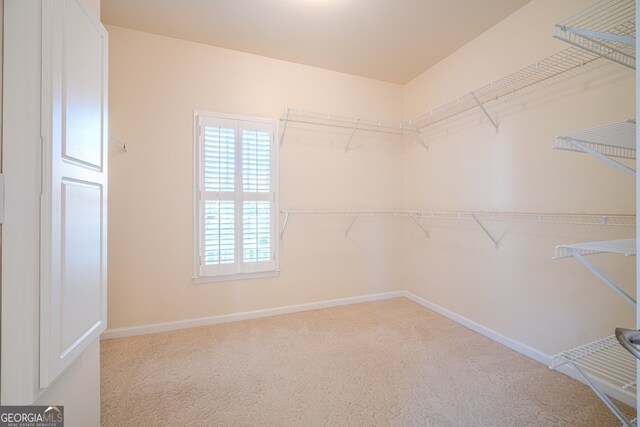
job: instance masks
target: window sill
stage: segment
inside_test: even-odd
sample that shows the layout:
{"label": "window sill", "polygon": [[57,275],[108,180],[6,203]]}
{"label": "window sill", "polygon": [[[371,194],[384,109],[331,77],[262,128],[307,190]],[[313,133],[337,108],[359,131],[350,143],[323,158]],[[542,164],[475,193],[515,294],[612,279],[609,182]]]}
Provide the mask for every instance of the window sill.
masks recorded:
{"label": "window sill", "polygon": [[243,280],[250,280],[257,279],[274,277],[278,277],[280,273],[279,271],[270,271],[266,272],[250,273],[227,275],[215,276],[201,276],[192,278],[192,282],[196,284],[210,283]]}

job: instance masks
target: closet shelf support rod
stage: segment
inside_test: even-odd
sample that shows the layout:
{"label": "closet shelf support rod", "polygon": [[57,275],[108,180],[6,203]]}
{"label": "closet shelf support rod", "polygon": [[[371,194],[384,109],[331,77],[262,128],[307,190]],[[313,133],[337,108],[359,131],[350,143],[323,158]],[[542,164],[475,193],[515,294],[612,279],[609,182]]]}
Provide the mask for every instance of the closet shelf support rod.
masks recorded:
{"label": "closet shelf support rod", "polygon": [[584,373],[582,369],[575,363],[571,363],[571,366],[578,371],[585,380],[588,385],[592,390],[614,414],[623,424],[623,426],[628,427],[633,427],[632,423],[628,420],[608,397],[608,396],[601,391],[595,384],[588,375]]}
{"label": "closet shelf support rod", "polygon": [[494,244],[496,249],[500,248],[499,247],[499,243],[491,234],[487,229],[479,220],[474,213],[470,215]]}
{"label": "closet shelf support rod", "polygon": [[617,286],[615,282],[610,279],[601,272],[575,249],[571,249],[571,255],[575,258],[593,274],[607,286],[618,295],[633,307],[636,308],[636,301],[625,292]]}
{"label": "closet shelf support rod", "polygon": [[354,124],[354,126],[350,135],[349,139],[345,148],[345,153],[348,153],[353,137],[357,129],[358,121],[358,120],[356,117]]}
{"label": "closet shelf support rod", "polygon": [[563,139],[577,149],[594,157],[616,168],[633,177],[637,176],[636,175],[636,171],[632,168],[628,167],[621,163],[603,154],[572,138],[564,137]]}
{"label": "closet shelf support rod", "polygon": [[497,124],[490,115],[487,111],[482,103],[478,99],[473,91],[471,91],[470,94],[473,98],[474,100],[488,119],[495,129],[496,133],[497,133],[499,129]]}
{"label": "closet shelf support rod", "polygon": [[289,114],[289,108],[286,108],[286,109],[283,121],[284,121],[283,127],[282,131],[280,135],[280,146],[284,145],[283,144],[284,138],[286,131],[288,122]]}
{"label": "closet shelf support rod", "polygon": [[349,226],[346,230],[345,233],[345,237],[348,237],[348,235],[351,229],[359,217],[359,215],[356,215]]}
{"label": "closet shelf support rod", "polygon": [[634,46],[636,42],[635,38],[611,33],[589,30],[573,27],[563,26],[560,28],[564,31],[571,33],[590,39],[595,43],[595,41],[591,39],[598,39],[621,43],[630,46]]}
{"label": "closet shelf support rod", "polygon": [[290,213],[286,211],[285,216],[285,217],[280,235],[280,240],[282,240],[286,229]]}
{"label": "closet shelf support rod", "polygon": [[424,232],[428,239],[429,237],[430,239],[430,235],[429,233],[420,223],[418,218],[414,216],[410,216],[410,217],[419,228]]}

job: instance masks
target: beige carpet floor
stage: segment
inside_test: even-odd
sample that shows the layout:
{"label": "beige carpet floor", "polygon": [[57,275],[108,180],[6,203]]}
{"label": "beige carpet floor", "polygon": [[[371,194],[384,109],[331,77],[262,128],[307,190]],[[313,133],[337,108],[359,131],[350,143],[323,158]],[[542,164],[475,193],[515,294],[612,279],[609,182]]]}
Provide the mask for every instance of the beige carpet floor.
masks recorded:
{"label": "beige carpet floor", "polygon": [[616,426],[620,425],[610,412],[586,386],[432,312],[405,298],[388,300],[143,336],[101,341],[102,426]]}

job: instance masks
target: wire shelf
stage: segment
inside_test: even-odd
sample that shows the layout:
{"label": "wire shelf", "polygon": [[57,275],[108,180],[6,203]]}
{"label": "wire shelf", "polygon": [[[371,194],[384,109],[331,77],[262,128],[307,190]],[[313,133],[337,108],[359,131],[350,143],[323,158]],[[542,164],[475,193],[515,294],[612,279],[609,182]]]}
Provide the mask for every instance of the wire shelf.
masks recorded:
{"label": "wire shelf", "polygon": [[280,213],[291,216],[305,216],[328,217],[338,217],[369,216],[373,217],[376,216],[397,216],[402,215],[404,211],[398,210],[315,210],[317,211],[309,210],[284,210]]}
{"label": "wire shelf", "polygon": [[601,0],[555,25],[554,37],[590,52],[633,69],[636,69],[635,46],[635,0]]}
{"label": "wire shelf", "polygon": [[498,100],[506,96],[543,83],[555,81],[556,78],[571,71],[587,70],[589,65],[599,59],[599,55],[574,47],[570,47],[514,73],[504,77],[421,115],[407,122],[407,126],[422,129],[441,121],[463,113],[470,110]]}
{"label": "wire shelf", "polygon": [[588,129],[572,132],[557,136],[555,145],[553,148],[557,149],[587,153],[583,147],[586,147],[605,156],[629,159],[636,159],[636,123],[633,119],[625,121],[604,125]]}
{"label": "wire shelf", "polygon": [[578,366],[591,376],[596,377],[609,383],[613,386],[633,393],[637,393],[636,371],[636,359],[619,344],[614,335],[565,351],[553,356],[551,368],[556,369],[565,364],[570,363]]}
{"label": "wire shelf", "polygon": [[583,256],[588,255],[607,253],[611,253],[622,254],[626,256],[632,256],[636,255],[636,238],[624,239],[605,241],[581,243],[560,245],[555,248],[555,259],[562,258],[573,257],[576,253]]}
{"label": "wire shelf", "polygon": [[401,135],[407,133],[416,133],[417,129],[408,125],[403,123],[397,124],[388,123],[366,119],[326,113],[311,112],[292,108],[287,108],[280,119],[282,122],[299,123],[303,124],[334,127],[352,130],[378,132]]}
{"label": "wire shelf", "polygon": [[282,214],[287,214],[291,216],[316,216],[320,217],[335,216],[405,216],[423,218],[446,219],[464,219],[468,220],[474,218],[492,221],[525,222],[603,226],[635,227],[636,215],[612,214],[614,215],[600,214],[574,213],[542,213],[470,211],[436,211],[414,210],[281,210]]}
{"label": "wire shelf", "polygon": [[414,216],[424,218],[449,219],[477,219],[489,221],[524,222],[546,224],[558,224],[600,226],[635,227],[636,219],[636,215],[613,215],[578,213],[536,213],[514,212],[493,212],[479,211],[475,212],[461,211],[457,212],[451,211],[403,211],[404,215]]}

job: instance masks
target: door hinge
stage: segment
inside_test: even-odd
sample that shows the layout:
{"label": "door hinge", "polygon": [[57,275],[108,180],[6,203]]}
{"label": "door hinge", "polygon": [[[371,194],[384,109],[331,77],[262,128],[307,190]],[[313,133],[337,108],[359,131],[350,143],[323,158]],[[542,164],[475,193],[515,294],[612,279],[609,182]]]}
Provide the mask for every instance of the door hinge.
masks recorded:
{"label": "door hinge", "polygon": [[4,224],[5,212],[4,202],[5,196],[5,179],[4,175],[0,173],[0,224]]}

